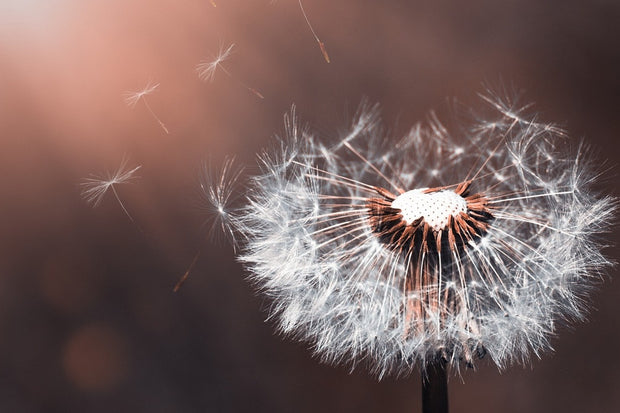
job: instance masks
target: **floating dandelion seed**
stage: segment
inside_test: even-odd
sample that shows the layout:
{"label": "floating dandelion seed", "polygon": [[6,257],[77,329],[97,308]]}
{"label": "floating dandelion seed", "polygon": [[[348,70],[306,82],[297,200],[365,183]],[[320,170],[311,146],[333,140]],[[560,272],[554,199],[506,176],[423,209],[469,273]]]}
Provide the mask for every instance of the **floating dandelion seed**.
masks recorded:
{"label": "floating dandelion seed", "polygon": [[206,215],[205,225],[209,226],[208,231],[210,238],[215,238],[220,234],[224,234],[233,245],[236,246],[236,240],[235,233],[233,229],[234,216],[228,212],[232,204],[237,198],[234,191],[243,172],[243,168],[236,165],[235,159],[231,157],[226,159],[219,171],[216,171],[206,163],[203,168],[200,185],[203,202],[203,211]]}
{"label": "floating dandelion seed", "polygon": [[[202,211],[207,216],[204,224],[208,226],[208,234],[211,239],[217,239],[221,234],[233,243],[233,248],[236,244],[235,234],[232,227],[232,220],[235,218],[229,214],[228,210],[236,199],[234,190],[244,169],[236,166],[234,158],[227,158],[219,171],[215,171],[212,167],[207,164],[203,165],[200,184],[201,192],[201,199],[200,206]],[[176,293],[186,281],[194,267],[200,255],[199,249],[186,272],[180,278],[172,290]]]}
{"label": "floating dandelion seed", "polygon": [[173,288],[173,292],[178,292],[179,290],[186,281],[188,279],[189,275],[193,269],[200,255],[200,251],[198,251],[194,257],[190,265],[184,274],[182,275]]}
{"label": "floating dandelion seed", "polygon": [[350,132],[336,143],[326,143],[298,127],[294,112],[285,118],[286,134],[275,149],[260,156],[263,172],[251,180],[243,208],[228,211],[241,244],[240,259],[249,270],[252,280],[273,299],[271,314],[282,332],[311,343],[313,350],[324,362],[354,365],[363,362],[376,376],[409,374],[416,366],[432,375],[437,366],[447,364],[456,370],[486,355],[500,368],[539,355],[550,347],[549,338],[562,320],[584,319],[586,291],[612,263],[602,255],[599,234],[608,230],[616,205],[616,198],[596,194],[591,187],[597,176],[582,144],[571,157],[563,150],[569,140],[559,128],[527,116],[516,101],[485,94],[484,99],[491,104],[490,114],[480,116],[470,128],[453,134],[432,115],[428,126],[416,125],[404,138],[395,141],[384,136],[376,108],[363,107],[355,118]]}
{"label": "floating dandelion seed", "polygon": [[155,91],[159,85],[159,83],[155,84],[149,82],[142,90],[138,91],[132,91],[124,92],[123,95],[125,97],[125,101],[128,106],[133,109],[140,100],[143,102],[147,109],[153,117],[159,124],[166,134],[169,134],[169,131],[162,121],[158,117],[154,112],[148,103],[146,97]]}
{"label": "floating dandelion seed", "polygon": [[121,200],[115,187],[117,185],[127,183],[137,178],[134,174],[142,167],[140,165],[132,169],[126,169],[127,160],[124,157],[119,167],[114,173],[107,172],[104,176],[96,176],[85,178],[81,184],[83,188],[81,194],[85,201],[95,207],[99,205],[107,192],[111,190],[124,212],[133,223],[134,221],[132,217]]}
{"label": "floating dandelion seed", "polygon": [[196,70],[198,74],[200,80],[212,82],[214,80],[216,71],[219,66],[226,73],[230,76],[230,73],[221,65],[224,61],[228,59],[235,45],[231,44],[226,48],[220,45],[220,49],[217,55],[213,60],[209,61],[202,62],[196,66]]}
{"label": "floating dandelion seed", "polygon": [[229,58],[235,45],[234,43],[225,48],[222,44],[216,57],[209,61],[203,61],[196,66],[196,71],[200,80],[207,82],[211,82],[215,79],[215,75],[218,68],[224,72],[228,76],[234,79],[246,89],[261,99],[265,97],[257,90],[249,86],[232,76],[232,74],[221,64]]}
{"label": "floating dandelion seed", "polygon": [[311,24],[303,7],[302,2],[301,0],[298,0],[298,2],[304,18],[311,32],[318,44],[322,54],[324,58],[327,63],[330,63],[330,59],[326,49],[325,45],[319,38],[313,28]]}
{"label": "floating dandelion seed", "polygon": [[217,5],[214,0],[210,0],[210,2],[213,7],[217,7]]}

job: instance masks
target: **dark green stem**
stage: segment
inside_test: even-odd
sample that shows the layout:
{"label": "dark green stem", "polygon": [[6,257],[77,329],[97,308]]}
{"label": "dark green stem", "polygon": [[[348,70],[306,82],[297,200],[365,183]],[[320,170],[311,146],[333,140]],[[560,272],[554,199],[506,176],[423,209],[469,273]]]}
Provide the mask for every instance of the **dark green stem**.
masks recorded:
{"label": "dark green stem", "polygon": [[447,380],[446,363],[442,361],[439,361],[428,366],[426,372],[422,374],[422,409],[423,413],[448,413],[448,393]]}

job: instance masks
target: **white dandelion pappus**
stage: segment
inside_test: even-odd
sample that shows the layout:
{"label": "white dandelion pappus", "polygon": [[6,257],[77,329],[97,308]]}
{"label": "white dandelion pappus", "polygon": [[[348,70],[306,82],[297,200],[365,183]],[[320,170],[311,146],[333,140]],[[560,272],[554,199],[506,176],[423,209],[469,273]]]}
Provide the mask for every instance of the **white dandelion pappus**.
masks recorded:
{"label": "white dandelion pappus", "polygon": [[125,213],[132,222],[134,221],[132,217],[121,200],[114,186],[127,183],[137,178],[134,174],[141,168],[141,164],[132,169],[126,169],[127,159],[123,158],[119,167],[114,173],[106,172],[105,176],[94,176],[84,179],[80,185],[83,187],[81,194],[85,201],[95,207],[99,205],[107,192],[111,190]]}
{"label": "white dandelion pappus", "polygon": [[128,91],[123,93],[124,98],[125,96],[125,101],[128,106],[133,109],[138,102],[143,98],[151,94],[159,87],[159,83],[155,84],[148,82],[146,86],[142,89],[138,91]]}
{"label": "white dandelion pappus", "polygon": [[236,199],[236,195],[234,191],[243,172],[243,168],[236,165],[235,159],[232,157],[225,160],[220,170],[216,172],[209,164],[203,164],[200,186],[202,199],[207,202],[201,203],[202,210],[206,213],[205,224],[209,225],[209,233],[211,237],[215,237],[219,234],[224,234],[236,247],[236,240],[232,222],[235,218],[228,212],[232,203]]}
{"label": "white dandelion pappus", "polygon": [[[220,171],[215,171],[213,167],[207,163],[203,164],[200,183],[201,197],[199,205],[201,211],[207,216],[203,224],[209,226],[208,231],[209,236],[213,240],[219,241],[219,235],[222,235],[231,242],[236,253],[237,242],[232,224],[234,217],[228,211],[237,197],[234,191],[239,180],[243,172],[243,168],[236,165],[234,157],[232,157],[225,159]],[[174,286],[173,292],[177,292],[186,281],[195,265],[200,255],[199,249],[188,268]]]}
{"label": "white dandelion pappus", "polygon": [[213,82],[218,68],[224,72],[227,76],[236,80],[239,84],[259,98],[264,100],[264,96],[256,89],[249,86],[233,76],[234,75],[221,64],[229,58],[235,45],[234,42],[225,48],[222,44],[218,53],[212,61],[203,61],[196,66],[196,71],[200,80],[207,82]]}
{"label": "white dandelion pappus", "polygon": [[140,101],[142,101],[147,109],[153,117],[159,124],[166,134],[169,134],[169,131],[163,122],[159,118],[152,109],[146,100],[146,96],[151,94],[159,87],[159,83],[154,84],[149,81],[146,86],[142,89],[138,91],[128,91],[123,93],[124,98],[126,103],[131,109],[135,108],[136,104]]}
{"label": "white dandelion pappus", "polygon": [[227,60],[230,56],[235,45],[234,43],[225,48],[223,45],[221,45],[218,53],[213,60],[200,62],[196,67],[196,71],[200,80],[205,81],[211,82],[214,80],[216,71],[217,71],[218,67],[228,75],[231,76],[231,75],[222,65],[223,62]]}
{"label": "white dandelion pappus", "polygon": [[363,361],[376,376],[409,374],[417,364],[422,370],[443,360],[457,370],[462,362],[469,366],[486,354],[500,368],[550,349],[549,339],[561,321],[584,319],[586,292],[611,263],[602,255],[599,234],[608,230],[617,203],[613,197],[597,195],[591,187],[596,176],[582,144],[572,156],[563,148],[570,142],[560,129],[527,116],[515,102],[488,95],[483,98],[491,104],[491,113],[458,134],[450,131],[432,115],[427,126],[417,125],[399,141],[385,136],[375,108],[362,107],[348,135],[332,145],[298,128],[294,111],[284,119],[288,130],[275,149],[261,155],[262,173],[251,180],[244,207],[238,210],[232,223],[242,241],[240,257],[258,288],[271,298],[270,312],[282,332],[312,344],[313,352],[327,363],[355,365]]}

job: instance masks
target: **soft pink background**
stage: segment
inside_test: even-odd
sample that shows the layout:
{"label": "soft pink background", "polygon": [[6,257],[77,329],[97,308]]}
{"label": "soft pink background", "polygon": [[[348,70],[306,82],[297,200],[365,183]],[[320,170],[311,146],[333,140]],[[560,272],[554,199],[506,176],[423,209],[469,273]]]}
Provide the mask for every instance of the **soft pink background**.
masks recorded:
{"label": "soft pink background", "polygon": [[[0,411],[130,412],[209,412],[214,411],[323,412],[420,411],[420,378],[375,380],[363,372],[321,365],[311,357],[305,346],[274,335],[271,323],[264,323],[266,302],[255,294],[229,247],[209,244],[202,223],[205,217],[197,205],[199,165],[209,158],[218,164],[226,154],[235,154],[242,163],[252,164],[256,153],[283,129],[282,116],[294,102],[302,119],[327,138],[341,132],[363,97],[382,104],[386,125],[402,131],[434,109],[447,116],[449,97],[474,105],[483,81],[525,89],[524,99],[535,102],[543,120],[560,122],[576,138],[586,138],[612,165],[620,160],[618,104],[620,95],[620,3],[611,1],[484,1],[308,0],[303,4],[333,61],[326,64],[294,0],[216,0],[216,9],[207,1],[150,0],[3,0],[0,9]],[[612,274],[592,296],[593,308],[589,323],[561,329],[552,342],[556,350],[525,368],[517,366],[501,372],[484,360],[476,371],[451,380],[450,401],[453,412],[614,412],[620,410],[620,299],[620,287]],[[137,224],[128,219],[111,196],[94,210],[81,201],[78,182],[89,174],[115,169],[125,154],[131,165],[143,164],[138,182],[118,189]],[[236,78],[217,73],[214,83],[200,83],[193,67],[229,42],[237,45],[226,67]],[[123,103],[122,92],[141,89],[150,79],[161,85],[147,100],[172,133],[166,136],[141,103],[131,110]],[[187,283],[174,295],[171,290],[198,250],[202,253]],[[616,194],[617,167],[601,187]],[[241,86],[239,80],[263,92],[262,101]],[[620,245],[617,230],[609,237]],[[618,258],[615,247],[607,252]]]}

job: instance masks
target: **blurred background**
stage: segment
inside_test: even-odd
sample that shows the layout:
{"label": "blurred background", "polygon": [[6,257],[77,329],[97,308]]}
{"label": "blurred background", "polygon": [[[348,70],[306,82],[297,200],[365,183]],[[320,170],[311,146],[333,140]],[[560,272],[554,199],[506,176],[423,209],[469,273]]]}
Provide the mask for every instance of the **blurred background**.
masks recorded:
{"label": "blurred background", "polygon": [[[326,64],[295,0],[89,0],[1,0],[0,5],[0,407],[1,412],[315,412],[420,411],[420,377],[377,381],[363,371],[322,365],[311,356],[305,345],[277,336],[266,319],[266,303],[249,284],[229,245],[208,242],[205,212],[200,203],[199,178],[202,162],[220,163],[230,153],[243,164],[254,165],[256,155],[283,127],[282,116],[295,103],[301,119],[328,139],[343,131],[363,97],[381,104],[385,125],[402,132],[434,110],[449,118],[448,101],[454,97],[470,105],[480,105],[475,96],[484,81],[524,90],[524,101],[533,101],[543,121],[559,122],[575,138],[583,138],[601,152],[601,161],[620,162],[620,24],[620,2],[609,0],[515,1],[306,0],[303,6],[332,60]],[[620,410],[620,331],[620,288],[613,272],[592,295],[590,322],[560,329],[552,341],[555,351],[526,367],[514,366],[500,373],[488,361],[450,381],[450,401],[453,412],[615,412]],[[110,192],[96,209],[81,200],[79,182],[90,175],[116,170],[124,156],[131,168],[142,165],[135,182],[116,187],[134,222],[127,217]],[[232,76],[218,70],[212,83],[199,81],[195,67],[232,42],[236,46],[225,66]],[[142,100],[132,109],[124,101],[123,92],[142,90],[149,81],[159,86],[145,101],[171,132],[167,135]],[[186,282],[176,294],[171,290],[200,250],[200,254]],[[617,166],[602,187],[617,196]],[[608,238],[620,246],[617,230]],[[609,248],[608,255],[618,258],[617,248]],[[262,100],[247,88],[259,90]]]}

